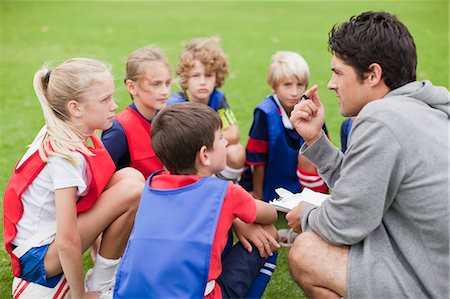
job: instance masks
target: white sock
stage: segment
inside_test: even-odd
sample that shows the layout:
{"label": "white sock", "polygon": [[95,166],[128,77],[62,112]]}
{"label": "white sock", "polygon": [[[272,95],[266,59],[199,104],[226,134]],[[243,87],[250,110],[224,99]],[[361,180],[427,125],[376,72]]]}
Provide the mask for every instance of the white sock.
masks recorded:
{"label": "white sock", "polygon": [[239,169],[228,167],[230,166],[226,166],[224,170],[220,172],[220,175],[229,180],[234,180],[239,178],[244,170],[244,168],[239,168]]}
{"label": "white sock", "polygon": [[92,275],[91,275],[87,284],[89,290],[102,292],[106,291],[108,287],[111,283],[114,278],[117,269],[121,259],[120,258],[116,259],[107,259],[103,257],[98,253],[96,257],[93,269]]}

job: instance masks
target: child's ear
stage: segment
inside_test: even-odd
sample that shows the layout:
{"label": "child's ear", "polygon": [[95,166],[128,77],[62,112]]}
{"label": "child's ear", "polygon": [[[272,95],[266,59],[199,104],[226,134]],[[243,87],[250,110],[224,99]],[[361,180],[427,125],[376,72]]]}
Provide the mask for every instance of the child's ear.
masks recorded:
{"label": "child's ear", "polygon": [[136,96],[136,87],[135,82],[129,79],[128,78],[125,82],[125,85],[129,93],[134,96],[135,94]]}
{"label": "child's ear", "polygon": [[81,104],[74,100],[70,100],[67,104],[67,108],[70,115],[79,118],[77,117],[81,117],[82,113],[82,109]]}
{"label": "child's ear", "polygon": [[276,84],[270,84],[270,87],[273,94],[277,93],[276,92],[277,86],[274,85]]}
{"label": "child's ear", "polygon": [[211,162],[208,153],[207,147],[205,145],[201,147],[197,155],[199,163],[203,166],[210,166],[211,164]]}

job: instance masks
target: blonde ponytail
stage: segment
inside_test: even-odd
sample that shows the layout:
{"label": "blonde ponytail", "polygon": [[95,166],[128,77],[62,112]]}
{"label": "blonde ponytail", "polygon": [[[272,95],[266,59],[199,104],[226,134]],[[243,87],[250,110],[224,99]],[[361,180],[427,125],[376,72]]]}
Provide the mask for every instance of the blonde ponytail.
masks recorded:
{"label": "blonde ponytail", "polygon": [[39,154],[43,161],[48,161],[49,156],[58,156],[68,160],[76,166],[79,165],[71,153],[76,150],[88,155],[93,155],[86,144],[82,134],[69,123],[70,117],[67,110],[67,105],[70,100],[75,100],[80,102],[85,101],[86,94],[91,86],[97,82],[104,80],[104,73],[107,72],[111,75],[109,67],[102,63],[93,59],[81,58],[75,58],[64,62],[63,64],[51,72],[46,66],[35,73],[34,80],[34,89],[42,108],[46,126],[46,131],[39,150]]}

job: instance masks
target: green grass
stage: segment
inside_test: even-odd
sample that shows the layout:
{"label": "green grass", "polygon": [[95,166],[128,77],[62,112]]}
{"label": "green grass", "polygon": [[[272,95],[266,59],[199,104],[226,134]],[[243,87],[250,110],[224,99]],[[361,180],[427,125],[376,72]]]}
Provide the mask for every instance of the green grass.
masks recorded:
{"label": "green grass", "polygon": [[[326,121],[333,142],[339,146],[339,128],[342,118],[338,113],[335,94],[325,89],[330,76],[330,55],[327,51],[327,33],[334,24],[343,22],[353,15],[369,10],[383,10],[396,14],[408,27],[415,39],[419,55],[418,79],[429,79],[436,84],[448,86],[449,81],[448,62],[448,1],[275,1],[240,1],[192,2],[180,1],[150,2],[138,1],[134,2],[78,1],[51,2],[37,1],[30,2],[0,1],[1,32],[0,37],[0,166],[0,190],[2,194],[16,162],[43,123],[40,107],[32,89],[32,79],[35,71],[47,60],[57,64],[68,58],[83,56],[101,59],[113,65],[116,82],[116,98],[121,111],[130,101],[122,82],[124,74],[124,64],[129,53],[136,48],[155,43],[165,50],[174,67],[184,42],[194,37],[216,35],[222,37],[222,46],[229,56],[231,73],[223,88],[238,120],[241,130],[242,144],[246,142],[253,109],[271,90],[264,81],[271,55],[278,50],[291,50],[300,52],[309,63],[312,74],[311,82],[319,84],[321,97],[326,108]],[[266,293],[265,298],[302,298],[303,294],[291,280],[287,264],[287,251],[283,249],[280,254],[277,270]],[[11,274],[8,256],[4,250],[0,252],[0,298],[8,298],[10,292]],[[285,221],[280,221],[279,226],[285,226]],[[90,262],[85,258],[86,268]]]}

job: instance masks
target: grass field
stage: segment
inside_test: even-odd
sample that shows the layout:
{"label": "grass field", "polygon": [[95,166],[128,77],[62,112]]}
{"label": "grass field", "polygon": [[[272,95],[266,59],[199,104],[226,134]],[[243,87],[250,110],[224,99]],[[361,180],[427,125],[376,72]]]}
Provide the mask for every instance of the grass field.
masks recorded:
{"label": "grass field", "polygon": [[[270,92],[265,80],[266,72],[271,55],[278,50],[290,50],[300,52],[308,62],[312,73],[311,82],[319,84],[321,97],[326,109],[326,121],[333,142],[339,146],[339,128],[342,118],[339,114],[334,93],[325,89],[330,76],[329,64],[331,55],[327,52],[327,33],[334,24],[344,22],[351,16],[369,10],[383,10],[396,14],[408,27],[415,39],[419,58],[418,79],[429,79],[436,84],[449,86],[448,11],[448,1],[234,1],[194,2],[180,1],[130,2],[111,1],[56,1],[0,1],[0,7],[0,123],[0,190],[2,195],[16,161],[20,158],[38,130],[44,124],[41,110],[32,88],[32,79],[35,72],[47,60],[57,65],[67,58],[83,56],[101,59],[112,65],[116,79],[116,98],[120,110],[129,104],[129,98],[123,85],[124,64],[129,53],[136,48],[151,44],[157,44],[165,51],[174,67],[184,42],[194,37],[216,35],[221,37],[223,47],[230,59],[230,75],[223,88],[238,120],[241,131],[241,142],[245,145],[254,107]],[[287,251],[283,249],[280,253],[278,267],[266,293],[265,298],[302,298],[303,294],[290,278],[287,262]],[[0,253],[0,298],[9,298],[11,279],[10,263],[6,253],[3,249]],[[281,219],[277,225],[285,227],[285,222]],[[90,262],[85,258],[87,268]]]}

